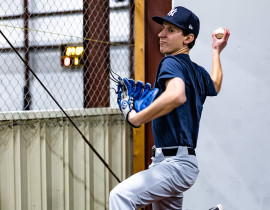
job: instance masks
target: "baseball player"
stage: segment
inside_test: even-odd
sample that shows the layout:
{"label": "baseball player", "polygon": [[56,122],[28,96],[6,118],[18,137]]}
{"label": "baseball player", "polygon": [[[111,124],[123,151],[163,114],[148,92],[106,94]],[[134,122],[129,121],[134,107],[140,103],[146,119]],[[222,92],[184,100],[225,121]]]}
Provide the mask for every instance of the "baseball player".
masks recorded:
{"label": "baseball player", "polygon": [[[130,177],[119,184],[111,191],[109,203],[110,210],[127,210],[138,209],[151,204],[154,210],[165,210],[169,209],[182,210],[183,192],[189,189],[194,183],[199,173],[195,150],[197,144],[197,140],[200,120],[204,102],[207,96],[216,96],[220,90],[222,81],[222,69],[220,61],[220,54],[226,45],[230,34],[228,29],[224,28],[224,36],[218,40],[213,32],[212,55],[212,69],[210,74],[202,67],[191,61],[189,56],[189,52],[192,48],[199,33],[200,24],[197,16],[189,10],[183,7],[176,7],[169,12],[165,17],[156,16],[152,18],[156,23],[161,24],[161,30],[158,36],[160,40],[160,52],[165,55],[159,65],[154,86],[158,91],[154,101],[144,109],[138,112],[130,106],[127,105],[128,101],[119,101],[123,105],[121,110],[129,123],[135,127],[138,127],[143,124],[152,121],[155,146],[152,153],[152,163],[147,170],[142,171]],[[221,204],[214,208],[215,209],[222,209]]]}

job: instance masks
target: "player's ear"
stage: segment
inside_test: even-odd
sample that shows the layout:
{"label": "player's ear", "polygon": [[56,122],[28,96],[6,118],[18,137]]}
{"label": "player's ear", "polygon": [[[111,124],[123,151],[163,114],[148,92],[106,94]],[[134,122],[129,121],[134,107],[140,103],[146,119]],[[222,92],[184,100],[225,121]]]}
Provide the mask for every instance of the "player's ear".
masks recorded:
{"label": "player's ear", "polygon": [[187,45],[193,41],[195,37],[194,38],[194,34],[188,34],[186,37],[185,35],[184,44]]}

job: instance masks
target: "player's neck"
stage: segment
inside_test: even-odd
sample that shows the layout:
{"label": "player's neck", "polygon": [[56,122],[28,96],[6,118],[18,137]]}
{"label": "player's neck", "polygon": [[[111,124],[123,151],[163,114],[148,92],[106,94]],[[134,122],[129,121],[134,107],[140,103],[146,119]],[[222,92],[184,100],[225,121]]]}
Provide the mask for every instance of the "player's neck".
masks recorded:
{"label": "player's neck", "polygon": [[184,47],[172,53],[171,55],[184,54],[189,54],[189,50],[188,46],[185,45]]}

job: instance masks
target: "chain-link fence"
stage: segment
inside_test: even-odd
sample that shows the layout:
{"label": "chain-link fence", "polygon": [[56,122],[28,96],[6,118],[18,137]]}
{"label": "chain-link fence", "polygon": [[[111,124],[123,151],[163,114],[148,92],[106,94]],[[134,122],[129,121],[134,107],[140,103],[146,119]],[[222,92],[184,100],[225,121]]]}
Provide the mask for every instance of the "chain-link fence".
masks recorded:
{"label": "chain-link fence", "polygon": [[109,77],[111,70],[123,77],[134,78],[134,5],[133,0],[14,0],[1,0],[0,7],[0,139],[0,209],[64,209],[107,209],[109,192],[120,178],[122,180],[132,174],[132,133],[117,107],[116,84]]}
{"label": "chain-link fence", "polygon": [[[79,110],[83,112],[84,108],[101,107],[117,107],[115,91],[112,89],[117,86],[108,77],[110,69],[123,77],[134,77],[134,71],[134,36],[133,25],[134,5],[132,0],[48,0],[44,1],[38,0],[2,0],[0,4],[0,29],[5,35],[50,92],[64,109]],[[5,120],[5,113],[13,113],[17,116],[27,110],[43,111],[54,110],[60,110],[41,85],[3,37],[0,35],[0,92],[1,96],[0,105],[1,120]]]}

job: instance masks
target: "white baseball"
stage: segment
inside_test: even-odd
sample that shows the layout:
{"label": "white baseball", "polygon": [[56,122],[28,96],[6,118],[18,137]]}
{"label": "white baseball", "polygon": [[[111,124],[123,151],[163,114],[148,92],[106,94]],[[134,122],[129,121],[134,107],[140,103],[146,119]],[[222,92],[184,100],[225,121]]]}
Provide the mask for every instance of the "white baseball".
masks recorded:
{"label": "white baseball", "polygon": [[215,30],[215,35],[217,39],[221,39],[223,36],[225,32],[224,28],[219,28]]}
{"label": "white baseball", "polygon": [[219,204],[216,206],[220,209],[218,210],[224,210],[223,206],[220,204]]}

